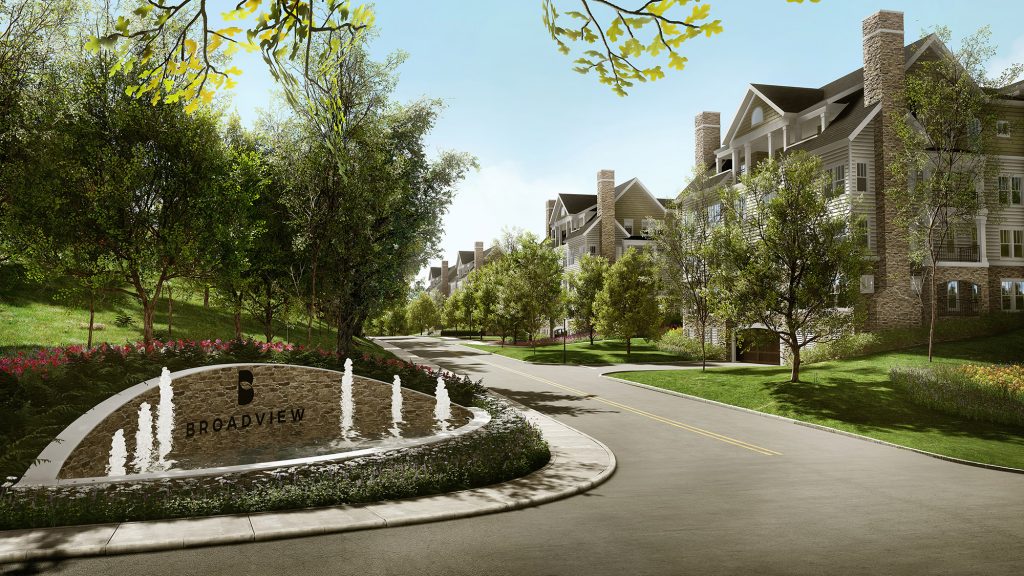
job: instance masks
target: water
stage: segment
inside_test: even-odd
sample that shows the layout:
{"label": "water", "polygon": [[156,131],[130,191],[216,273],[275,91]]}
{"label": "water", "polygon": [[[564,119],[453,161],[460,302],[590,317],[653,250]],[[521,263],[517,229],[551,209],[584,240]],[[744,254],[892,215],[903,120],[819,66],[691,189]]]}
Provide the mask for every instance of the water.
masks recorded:
{"label": "water", "polygon": [[[437,384],[436,399],[404,388],[398,375],[389,384],[353,375],[351,361],[347,361],[344,373],[290,366],[258,365],[214,367],[175,378],[166,370],[161,374],[159,385],[126,402],[94,427],[71,452],[58,475],[59,479],[115,476],[251,464],[339,453],[366,448],[400,446],[410,439],[427,437],[468,424],[473,413],[451,402],[442,378]],[[238,386],[241,372],[253,383],[243,398]]]}

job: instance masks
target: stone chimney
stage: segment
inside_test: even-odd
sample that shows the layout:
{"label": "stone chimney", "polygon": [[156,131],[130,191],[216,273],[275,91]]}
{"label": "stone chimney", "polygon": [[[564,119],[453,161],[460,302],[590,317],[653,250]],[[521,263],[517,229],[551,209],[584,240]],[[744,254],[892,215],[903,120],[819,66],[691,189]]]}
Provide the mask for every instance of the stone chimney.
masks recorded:
{"label": "stone chimney", "polygon": [[695,116],[695,165],[706,169],[711,168],[716,173],[718,172],[716,162],[715,152],[721,145],[720,113],[704,111]]}
{"label": "stone chimney", "polygon": [[874,139],[874,189],[876,200],[876,246],[879,257],[874,273],[874,293],[869,296],[869,323],[878,328],[921,325],[922,307],[920,299],[912,292],[908,234],[904,228],[896,224],[897,206],[886,199],[885,190],[892,183],[888,167],[894,162],[898,144],[895,121],[906,113],[903,91],[905,78],[904,35],[904,13],[882,10],[868,17],[862,22],[864,71],[864,97],[866,107],[882,106],[875,120]]}
{"label": "stone chimney", "polygon": [[476,241],[474,247],[474,269],[479,270],[484,264],[484,243],[481,241]]}
{"label": "stone chimney", "polygon": [[450,286],[448,278],[449,276],[448,260],[442,260],[441,267],[441,276],[440,293],[445,297],[449,296],[450,292]]}
{"label": "stone chimney", "polygon": [[615,175],[613,170],[600,170],[597,174],[597,216],[600,220],[600,246],[599,253],[612,263],[615,259],[616,251],[615,233],[616,227],[615,200]]}
{"label": "stone chimney", "polygon": [[551,237],[550,223],[552,215],[557,200],[552,199],[546,201],[546,217],[544,225],[544,229],[545,237]]}

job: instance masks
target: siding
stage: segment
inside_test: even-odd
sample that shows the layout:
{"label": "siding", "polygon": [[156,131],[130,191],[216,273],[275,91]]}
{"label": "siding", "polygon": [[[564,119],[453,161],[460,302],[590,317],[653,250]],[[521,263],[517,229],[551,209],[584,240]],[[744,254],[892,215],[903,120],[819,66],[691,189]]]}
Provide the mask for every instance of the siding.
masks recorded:
{"label": "siding", "polygon": [[[1000,244],[999,229],[1024,229],[1024,205],[1002,205],[1000,209],[989,214],[986,226],[986,253],[992,265],[1013,266],[1019,266],[1024,265],[1024,258],[1001,258],[1000,253]],[[1000,160],[999,172],[1004,175],[1024,177],[1024,156],[1015,158],[1004,158]],[[994,188],[998,185],[994,179],[985,186]]]}
{"label": "siding", "polygon": [[[774,108],[759,97],[754,96],[750,106],[747,111],[745,116],[739,120],[740,124],[734,137],[739,137],[755,128],[760,127],[781,117],[779,113]],[[751,126],[751,115],[754,109],[760,105],[764,113],[763,122],[755,126]]]}
{"label": "siding", "polygon": [[662,220],[664,212],[660,203],[650,197],[641,187],[639,183],[630,187],[616,203],[615,208],[615,216],[619,223],[623,224],[625,219],[629,218],[633,219],[634,235],[640,231],[643,218],[649,217]]}
{"label": "siding", "polygon": [[[874,171],[874,138],[875,122],[871,122],[851,143],[849,148],[850,156],[850,163],[848,169],[848,186],[852,217],[866,217],[868,221],[868,234],[869,254],[877,256],[877,232],[876,211],[877,201],[875,192]],[[867,192],[858,192],[856,188],[856,166],[859,162],[867,164]]]}
{"label": "siding", "polygon": [[1009,122],[1010,126],[1010,138],[996,136],[993,140],[994,153],[1000,155],[1009,155],[1020,156],[1024,155],[1024,107],[1020,106],[996,106],[995,115],[997,120],[1004,120]]}

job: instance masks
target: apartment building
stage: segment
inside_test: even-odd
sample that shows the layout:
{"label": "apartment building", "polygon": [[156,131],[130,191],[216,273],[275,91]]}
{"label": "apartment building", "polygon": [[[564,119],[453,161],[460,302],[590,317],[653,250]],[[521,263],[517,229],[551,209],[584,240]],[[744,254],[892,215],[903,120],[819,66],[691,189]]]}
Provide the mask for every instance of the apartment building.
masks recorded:
{"label": "apartment building", "polygon": [[444,297],[448,296],[463,284],[471,271],[481,267],[492,259],[496,253],[497,248],[493,246],[485,249],[483,241],[476,241],[473,251],[459,251],[454,262],[454,266],[449,266],[449,260],[443,260],[440,266],[430,268],[428,275],[428,292],[439,294]]}
{"label": "apartment building", "polygon": [[545,206],[545,226],[547,236],[561,253],[565,271],[577,270],[580,257],[585,254],[600,255],[613,262],[631,247],[641,247],[650,243],[655,223],[664,218],[667,206],[672,199],[656,198],[636,177],[616,185],[614,170],[600,170],[597,175],[597,193],[593,195],[583,194],[559,194],[555,199],[547,200]]}
{"label": "apartment building", "polygon": [[[818,87],[806,87],[751,84],[723,135],[720,112],[702,112],[695,117],[695,162],[713,171],[711,183],[736,184],[739,176],[762,160],[784,152],[800,150],[819,156],[832,178],[831,192],[837,210],[845,212],[867,249],[872,269],[859,279],[861,293],[865,296],[869,327],[880,328],[921,325],[927,313],[927,303],[922,297],[922,275],[911,263],[907,233],[894,222],[897,207],[885,197],[886,165],[894,156],[897,142],[892,115],[907,115],[901,93],[907,71],[923,60],[948,57],[949,51],[934,34],[904,45],[903,13],[881,10],[862,22],[863,67]],[[977,186],[997,186],[1002,205],[997,215],[980,209],[972,225],[958,232],[943,249],[937,263],[938,308],[941,315],[970,315],[1024,312],[1024,206],[1021,201],[1021,183],[1024,176],[1024,94],[1020,83],[996,91],[997,134],[999,177],[990,182],[979,182]]]}

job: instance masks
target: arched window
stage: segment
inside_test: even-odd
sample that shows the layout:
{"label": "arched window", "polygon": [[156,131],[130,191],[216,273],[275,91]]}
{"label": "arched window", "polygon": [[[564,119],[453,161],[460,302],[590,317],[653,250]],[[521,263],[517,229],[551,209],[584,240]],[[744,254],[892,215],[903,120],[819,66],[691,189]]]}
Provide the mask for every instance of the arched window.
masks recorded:
{"label": "arched window", "polygon": [[940,298],[944,297],[945,309],[940,311],[946,314],[967,315],[978,315],[981,298],[980,285],[967,281],[951,281],[944,284],[939,293]]}
{"label": "arched window", "polygon": [[756,125],[762,123],[764,119],[764,113],[762,107],[758,106],[753,109],[751,116],[751,126]]}
{"label": "arched window", "polygon": [[946,309],[951,312],[959,311],[960,307],[958,284],[956,281],[951,281],[946,284]]}

